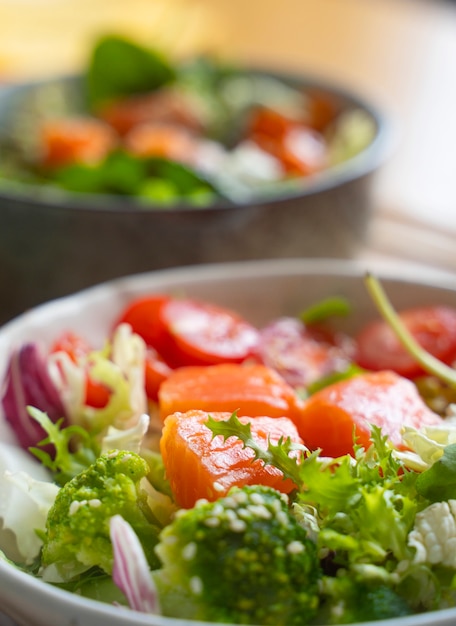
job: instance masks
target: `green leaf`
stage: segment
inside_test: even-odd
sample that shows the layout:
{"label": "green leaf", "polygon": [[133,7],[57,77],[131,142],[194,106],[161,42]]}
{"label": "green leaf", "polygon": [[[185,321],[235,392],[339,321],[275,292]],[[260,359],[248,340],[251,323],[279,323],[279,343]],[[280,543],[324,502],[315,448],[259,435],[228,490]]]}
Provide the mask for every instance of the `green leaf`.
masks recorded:
{"label": "green leaf", "polygon": [[324,463],[317,455],[313,454],[304,460],[300,467],[300,482],[301,488],[298,500],[300,504],[304,502],[316,506],[321,515],[334,515],[353,506],[359,498],[359,479],[353,475],[352,458],[347,455],[330,464]]}
{"label": "green leaf", "polygon": [[416,488],[418,493],[432,502],[438,502],[456,498],[456,444],[451,444],[444,448],[443,456],[430,467],[419,475],[416,482]]}
{"label": "green leaf", "polygon": [[100,174],[102,178],[104,192],[118,194],[135,195],[148,176],[147,165],[143,159],[119,150],[111,153],[100,166]]}
{"label": "green leaf", "polygon": [[31,417],[36,420],[47,434],[47,437],[38,443],[39,446],[47,446],[51,444],[55,450],[53,455],[40,448],[30,448],[30,452],[46,467],[51,470],[57,483],[62,485],[85,469],[95,460],[98,452],[92,449],[93,443],[88,432],[82,427],[74,425],[63,428],[63,418],[55,423],[43,412],[34,407],[29,406],[27,409]]}
{"label": "green leaf", "polygon": [[307,396],[311,395],[324,388],[339,381],[347,379],[362,373],[365,371],[355,364],[350,364],[344,371],[334,372],[315,381],[307,386],[305,391]]}
{"label": "green leaf", "polygon": [[87,75],[87,87],[89,103],[91,107],[95,109],[107,102],[114,99],[152,91],[169,83],[175,79],[176,73],[174,67],[166,57],[158,51],[146,48],[126,38],[112,34],[101,38],[94,46],[89,64]]}
{"label": "green leaf", "polygon": [[61,187],[69,191],[80,193],[102,193],[104,190],[103,169],[98,165],[90,165],[82,164],[74,164],[63,167],[54,172],[52,176],[53,180]]}
{"label": "green leaf", "polygon": [[365,278],[365,283],[369,293],[383,318],[389,325],[396,335],[398,339],[410,355],[414,357],[424,370],[442,380],[452,387],[456,387],[456,370],[442,362],[424,349],[409,331],[398,314],[394,309],[385,292],[380,282],[372,275],[368,273]]}
{"label": "green leaf", "polygon": [[261,459],[266,465],[271,465],[282,471],[284,477],[292,480],[298,487],[301,481],[299,464],[296,455],[292,455],[293,452],[299,451],[304,452],[307,448],[293,442],[289,438],[285,439],[281,438],[276,445],[269,441],[267,450],[265,450],[252,438],[250,423],[242,424],[237,416],[235,411],[227,421],[214,420],[210,415],[206,425],[212,432],[214,436],[219,435],[223,436],[225,441],[232,436],[236,437],[243,442],[244,446],[252,449],[255,455],[255,459]]}
{"label": "green leaf", "polygon": [[139,190],[139,194],[140,198],[149,201],[151,205],[158,205],[165,208],[176,204],[179,200],[179,195],[175,186],[172,182],[158,178],[150,177],[143,184]]}
{"label": "green leaf", "polygon": [[302,322],[307,325],[311,325],[325,320],[333,316],[346,316],[351,312],[351,308],[350,304],[346,298],[334,296],[320,301],[310,306],[302,312],[300,313],[299,317]]}
{"label": "green leaf", "polygon": [[146,159],[148,171],[151,177],[165,180],[172,184],[180,196],[184,197],[191,194],[197,190],[204,188],[211,191],[212,185],[207,181],[193,169],[184,164],[159,157],[151,157]]}

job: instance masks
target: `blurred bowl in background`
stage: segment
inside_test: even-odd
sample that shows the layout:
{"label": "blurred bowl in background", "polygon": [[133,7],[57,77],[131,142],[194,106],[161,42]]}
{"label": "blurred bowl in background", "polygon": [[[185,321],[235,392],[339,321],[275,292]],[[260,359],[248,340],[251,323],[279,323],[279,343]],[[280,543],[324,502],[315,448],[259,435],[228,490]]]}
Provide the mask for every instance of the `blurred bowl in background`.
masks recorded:
{"label": "blurred bowl in background", "polygon": [[[226,195],[203,207],[179,203],[155,209],[131,196],[73,193],[46,185],[34,185],[10,180],[0,186],[0,323],[37,304],[112,278],[159,268],[214,262],[286,257],[349,257],[355,254],[367,236],[372,205],[371,192],[372,178],[389,153],[391,129],[383,114],[357,96],[336,86],[323,84],[312,78],[272,74],[261,70],[245,69],[244,75],[275,80],[302,90],[312,89],[332,99],[342,112],[357,111],[370,124],[372,135],[366,146],[347,160],[291,185],[278,186],[272,190],[241,197]],[[25,139],[33,136],[34,128],[43,115],[62,115],[64,111],[79,110],[84,106],[84,83],[82,77],[68,77],[6,87],[0,91],[0,144],[19,128]]]}

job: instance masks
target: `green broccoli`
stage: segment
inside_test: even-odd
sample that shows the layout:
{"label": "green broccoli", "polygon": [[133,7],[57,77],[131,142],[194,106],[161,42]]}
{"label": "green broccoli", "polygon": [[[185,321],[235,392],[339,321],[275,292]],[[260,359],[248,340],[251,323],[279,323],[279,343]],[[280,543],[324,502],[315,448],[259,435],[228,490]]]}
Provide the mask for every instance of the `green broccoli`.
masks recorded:
{"label": "green broccoli", "polygon": [[318,583],[321,573],[316,547],[290,512],[286,496],[269,487],[259,486],[248,486],[241,488],[232,488],[228,495],[213,502],[199,501],[193,509],[179,511],[173,522],[162,531],[156,551],[162,562],[162,568],[153,573],[163,613],[167,616],[208,621],[247,624],[273,624],[277,626],[310,623],[318,608]]}
{"label": "green broccoli", "polygon": [[110,537],[109,522],[112,516],[119,514],[132,526],[145,548],[145,553],[151,567],[157,567],[159,563],[154,549],[161,526],[154,517],[148,504],[147,477],[149,466],[142,457],[132,452],[115,450],[107,453],[98,458],[94,463],[63,486],[58,493],[55,501],[48,514],[42,552],[43,576],[52,582],[67,581],[92,567],[98,567],[108,574],[112,573],[113,555]]}
{"label": "green broccoli", "polygon": [[334,579],[333,597],[322,603],[318,622],[337,625],[392,619],[416,613],[401,596],[392,588],[384,584],[371,584],[354,580],[348,577]]}

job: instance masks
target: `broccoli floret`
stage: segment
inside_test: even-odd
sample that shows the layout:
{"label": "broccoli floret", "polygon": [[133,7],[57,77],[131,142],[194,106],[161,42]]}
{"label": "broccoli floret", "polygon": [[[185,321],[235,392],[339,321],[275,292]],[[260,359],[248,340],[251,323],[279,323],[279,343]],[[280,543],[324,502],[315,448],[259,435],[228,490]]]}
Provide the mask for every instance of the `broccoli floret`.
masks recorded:
{"label": "broccoli floret", "polygon": [[154,574],[163,614],[172,617],[231,623],[288,625],[309,623],[318,609],[318,583],[321,573],[315,545],[290,512],[286,496],[269,487],[259,486],[249,486],[241,488],[232,488],[227,496],[219,499],[215,502],[199,501],[193,509],[179,511],[173,522],[162,531],[156,551],[162,562],[162,568]]}
{"label": "broccoli floret", "polygon": [[161,528],[156,522],[147,503],[147,491],[142,488],[143,482],[149,471],[148,465],[142,457],[132,452],[115,450],[100,456],[94,463],[63,486],[58,493],[55,502],[48,515],[42,551],[43,577],[51,581],[68,580],[93,566],[100,568],[108,574],[112,573],[113,555],[110,537],[109,522],[112,516],[119,514],[132,526],[142,543],[151,568],[159,565],[154,549]]}
{"label": "broccoli floret", "polygon": [[370,584],[357,581],[349,577],[335,579],[332,591],[334,595],[325,602],[322,602],[318,623],[337,624],[349,624],[392,619],[416,613],[403,598],[392,588],[384,584]]}

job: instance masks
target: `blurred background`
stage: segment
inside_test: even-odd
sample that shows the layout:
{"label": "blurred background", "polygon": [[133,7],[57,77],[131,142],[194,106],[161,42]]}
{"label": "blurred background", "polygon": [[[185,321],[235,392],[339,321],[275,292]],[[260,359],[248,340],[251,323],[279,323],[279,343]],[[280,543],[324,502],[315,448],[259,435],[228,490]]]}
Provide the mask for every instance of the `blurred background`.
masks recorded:
{"label": "blurred background", "polygon": [[371,100],[391,115],[396,131],[394,152],[376,179],[374,191],[375,215],[365,254],[407,259],[456,270],[454,239],[456,235],[456,3],[442,0],[202,0],[21,0],[0,0],[0,76],[3,83],[75,72],[84,65],[91,42],[100,34],[113,31],[133,36],[145,43],[163,48],[181,58],[204,50],[251,64],[306,73],[337,82]]}

